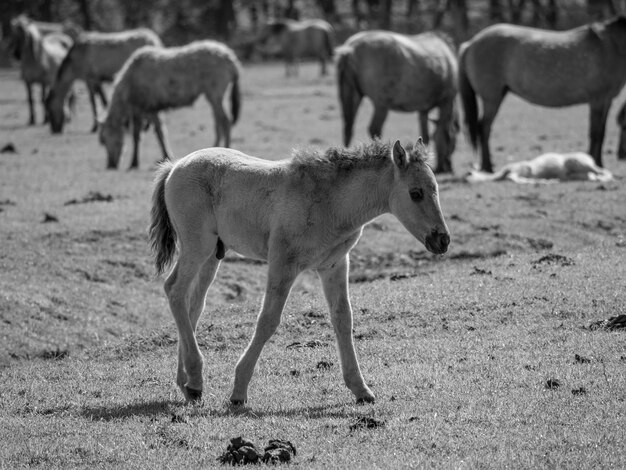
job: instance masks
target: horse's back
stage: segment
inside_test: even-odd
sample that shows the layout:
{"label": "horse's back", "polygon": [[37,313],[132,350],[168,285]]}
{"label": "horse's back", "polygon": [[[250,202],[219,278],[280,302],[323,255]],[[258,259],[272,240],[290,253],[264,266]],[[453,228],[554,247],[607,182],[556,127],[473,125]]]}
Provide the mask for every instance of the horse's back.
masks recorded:
{"label": "horse's back", "polygon": [[470,82],[478,94],[487,98],[499,99],[503,91],[509,90],[532,103],[548,106],[564,106],[587,101],[589,96],[600,93],[607,83],[605,78],[606,70],[602,42],[591,33],[588,25],[565,31],[553,31],[508,24],[497,24],[486,28],[461,46],[461,61]]}
{"label": "horse's back", "polygon": [[341,55],[351,54],[353,66],[362,92],[376,103],[389,108],[404,111],[426,110],[435,106],[443,100],[450,100],[456,95],[457,65],[455,54],[443,39],[428,33],[416,36],[408,36],[385,31],[370,31],[358,33],[349,38],[341,49]]}
{"label": "horse's back", "polygon": [[[225,45],[214,41],[205,40],[192,43],[181,47],[165,48],[146,46],[136,51],[118,76],[118,81],[124,81],[129,93],[134,95],[133,101],[144,110],[191,105],[200,94],[217,94],[222,97],[228,85],[238,77],[240,65],[233,51]],[[151,93],[145,93],[148,88]]]}
{"label": "horse's back", "polygon": [[70,53],[76,63],[81,65],[85,73],[91,78],[111,80],[133,53],[140,48],[148,45],[158,47],[162,44],[157,35],[151,30],[144,28],[130,30],[113,33],[93,32],[82,33]]}

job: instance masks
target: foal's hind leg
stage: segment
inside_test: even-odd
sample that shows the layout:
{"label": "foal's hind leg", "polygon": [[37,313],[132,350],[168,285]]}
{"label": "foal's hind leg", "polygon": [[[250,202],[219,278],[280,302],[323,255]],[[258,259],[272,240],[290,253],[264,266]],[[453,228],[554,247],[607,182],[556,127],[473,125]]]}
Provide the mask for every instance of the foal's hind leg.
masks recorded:
{"label": "foal's hind leg", "polygon": [[237,405],[245,403],[247,399],[248,386],[254,371],[255,366],[266,341],[273,335],[280,323],[280,318],[289,293],[298,272],[295,266],[282,257],[270,261],[266,291],[261,312],[258,317],[254,335],[244,353],[238,362],[235,371],[235,378],[233,390],[230,399],[232,403]]}
{"label": "foal's hind leg", "polygon": [[[214,279],[220,262],[213,254],[205,262],[200,269],[194,286],[191,292],[189,306],[189,320],[195,336],[197,325],[205,304],[207,291]],[[189,377],[185,368],[185,358],[186,350],[184,341],[179,341],[177,378],[176,380],[177,384],[183,392],[186,399],[191,401],[200,400],[202,393],[202,384],[197,390],[188,386]],[[173,278],[176,279],[176,273]]]}
{"label": "foal's hind leg", "polygon": [[318,274],[323,284],[324,293],[330,310],[331,320],[336,335],[338,348],[344,380],[347,386],[354,394],[358,402],[374,402],[376,398],[364,381],[357,359],[352,336],[352,313],[348,293],[348,255],[338,262],[331,268],[318,270]]}

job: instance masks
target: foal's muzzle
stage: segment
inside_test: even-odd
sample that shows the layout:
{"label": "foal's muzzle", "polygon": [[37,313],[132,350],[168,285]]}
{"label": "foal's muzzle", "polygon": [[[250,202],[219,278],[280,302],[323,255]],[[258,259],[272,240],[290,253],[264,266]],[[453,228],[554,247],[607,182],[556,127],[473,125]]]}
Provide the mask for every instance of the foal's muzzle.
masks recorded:
{"label": "foal's muzzle", "polygon": [[438,254],[442,254],[446,252],[450,241],[450,237],[447,232],[441,233],[434,230],[431,234],[426,237],[425,241],[425,245],[428,250],[433,253]]}

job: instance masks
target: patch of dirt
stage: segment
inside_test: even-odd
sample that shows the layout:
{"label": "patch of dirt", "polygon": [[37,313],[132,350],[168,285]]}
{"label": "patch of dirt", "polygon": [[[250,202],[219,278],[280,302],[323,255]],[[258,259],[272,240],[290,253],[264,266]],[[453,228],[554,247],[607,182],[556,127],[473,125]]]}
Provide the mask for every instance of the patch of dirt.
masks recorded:
{"label": "patch of dirt", "polygon": [[351,433],[352,432],[358,429],[372,429],[384,427],[386,425],[385,421],[379,420],[372,417],[368,417],[362,416],[353,421],[349,428]]}
{"label": "patch of dirt", "polygon": [[626,329],[626,314],[622,314],[620,315],[611,317],[607,319],[594,322],[590,324],[588,328],[591,330],[605,330],[612,331],[620,329]]}
{"label": "patch of dirt", "polygon": [[72,199],[64,203],[64,206],[89,203],[96,202],[111,202],[114,200],[113,196],[109,194],[105,195],[97,191],[90,191],[87,196],[86,196],[81,199]]}
{"label": "patch of dirt", "polygon": [[536,260],[531,262],[532,266],[536,268],[541,265],[547,264],[547,265],[570,266],[576,264],[572,259],[562,255],[551,253]]}
{"label": "patch of dirt", "polygon": [[14,144],[10,142],[9,142],[0,149],[0,153],[6,154],[7,153],[17,154],[17,150]]}

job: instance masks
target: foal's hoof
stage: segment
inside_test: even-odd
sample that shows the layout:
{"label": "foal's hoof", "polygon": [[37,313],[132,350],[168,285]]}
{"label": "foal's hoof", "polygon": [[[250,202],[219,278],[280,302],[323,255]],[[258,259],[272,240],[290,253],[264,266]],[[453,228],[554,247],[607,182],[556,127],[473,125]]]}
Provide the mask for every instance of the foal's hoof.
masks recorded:
{"label": "foal's hoof", "polygon": [[186,399],[190,402],[197,402],[201,401],[202,397],[202,390],[193,389],[189,387],[185,386],[184,388],[185,394]]}
{"label": "foal's hoof", "polygon": [[246,404],[246,400],[239,399],[235,399],[231,398],[230,401],[232,406],[242,406]]}
{"label": "foal's hoof", "polygon": [[357,397],[356,403],[359,404],[374,403],[375,401],[375,397],[371,392],[367,394],[359,397]]}

